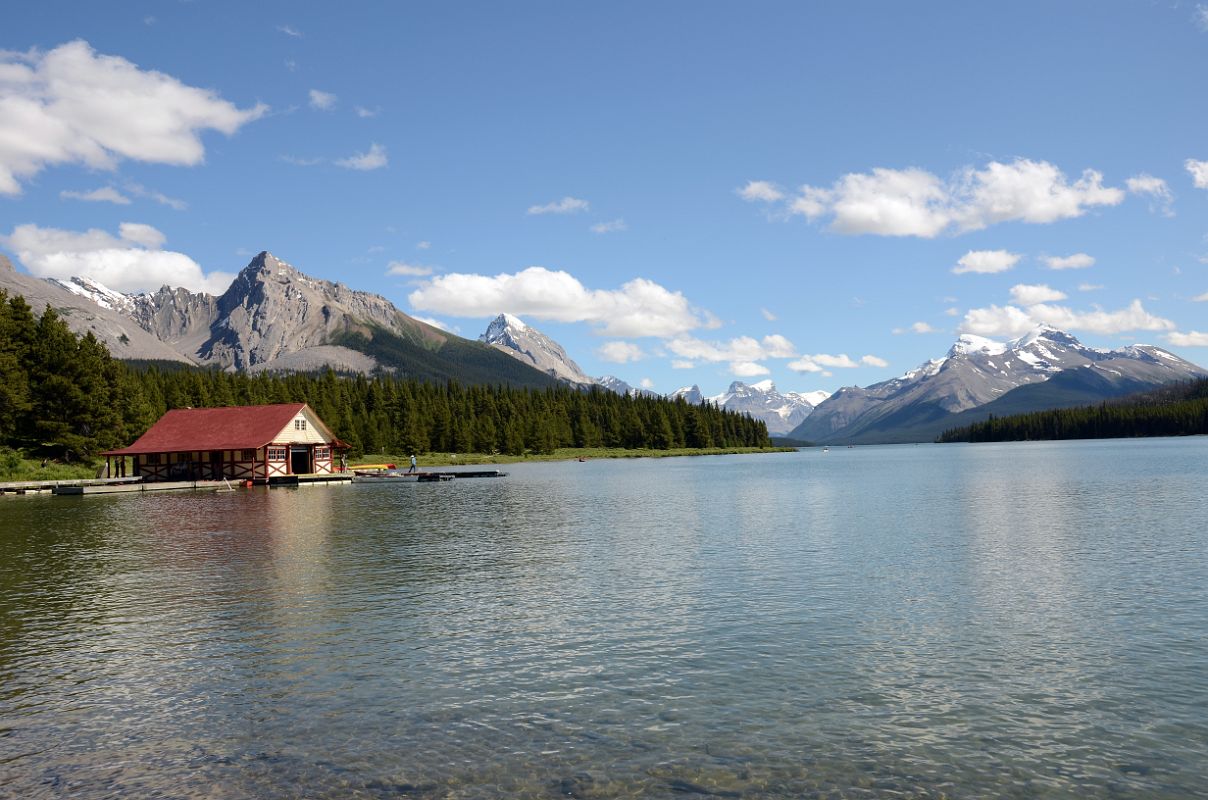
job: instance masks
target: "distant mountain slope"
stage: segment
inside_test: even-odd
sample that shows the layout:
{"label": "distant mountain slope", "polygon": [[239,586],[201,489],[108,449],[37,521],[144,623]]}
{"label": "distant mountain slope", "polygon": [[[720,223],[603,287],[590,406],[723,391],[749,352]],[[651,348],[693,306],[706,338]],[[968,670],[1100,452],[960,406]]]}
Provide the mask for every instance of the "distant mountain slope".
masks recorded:
{"label": "distant mountain slope", "polygon": [[1208,375],[1208,371],[1154,346],[1136,345],[1109,352],[1086,347],[1069,334],[1044,326],[1019,339],[1004,343],[967,335],[961,337],[944,358],[932,360],[901,377],[865,388],[851,387],[841,389],[816,408],[813,414],[789,434],[793,438],[832,443],[869,443],[929,441],[946,428],[984,418],[991,413],[1009,413],[1090,402],[1175,381]]}
{"label": "distant mountain slope", "polygon": [[[88,282],[53,282],[18,273],[7,258],[0,254],[0,290],[6,290],[10,296],[22,295],[37,315],[49,304],[57,312],[74,332],[81,335],[91,331],[109,350],[115,357],[129,360],[166,361],[190,364],[195,362],[158,338],[148,333],[121,310],[113,307],[121,303],[115,299],[127,297],[97,285],[89,286]],[[99,305],[94,294],[105,297],[109,305]]]}

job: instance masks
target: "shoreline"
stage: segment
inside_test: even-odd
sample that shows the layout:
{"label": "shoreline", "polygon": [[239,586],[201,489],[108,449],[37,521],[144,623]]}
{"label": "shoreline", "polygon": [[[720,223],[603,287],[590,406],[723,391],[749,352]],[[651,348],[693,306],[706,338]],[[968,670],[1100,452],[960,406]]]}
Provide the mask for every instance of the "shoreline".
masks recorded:
{"label": "shoreline", "polygon": [[[610,448],[559,448],[552,453],[521,455],[471,453],[467,454],[434,453],[417,455],[419,467],[445,467],[463,465],[508,464],[531,462],[545,462],[605,459],[691,457],[727,455],[767,454],[796,452],[797,448],[787,447],[769,447],[765,448],[683,448],[666,450]],[[409,467],[409,455],[388,454],[368,454],[358,459],[350,459],[348,468],[352,469],[361,464],[394,463],[400,470]]]}

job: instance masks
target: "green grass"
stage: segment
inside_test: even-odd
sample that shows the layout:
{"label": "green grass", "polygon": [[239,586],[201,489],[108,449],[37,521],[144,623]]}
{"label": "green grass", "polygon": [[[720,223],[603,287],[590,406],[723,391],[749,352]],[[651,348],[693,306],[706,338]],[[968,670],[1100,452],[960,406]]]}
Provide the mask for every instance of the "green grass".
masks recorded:
{"label": "green grass", "polygon": [[[652,458],[742,454],[764,454],[782,452],[794,452],[796,448],[786,447],[753,448],[686,448],[663,450],[647,449],[599,448],[560,448],[549,454],[532,454],[521,456],[502,454],[461,454],[439,453],[416,454],[419,468],[467,465],[504,464],[531,461],[563,461],[567,460],[613,458]],[[409,464],[409,455],[389,454],[367,454],[362,457],[349,459],[349,465],[391,463],[400,468],[406,468]]]}
{"label": "green grass", "polygon": [[99,468],[103,467],[104,461],[63,463],[55,461],[47,461],[44,467],[41,459],[28,459],[18,452],[4,448],[0,450],[0,482],[44,481],[95,478]]}

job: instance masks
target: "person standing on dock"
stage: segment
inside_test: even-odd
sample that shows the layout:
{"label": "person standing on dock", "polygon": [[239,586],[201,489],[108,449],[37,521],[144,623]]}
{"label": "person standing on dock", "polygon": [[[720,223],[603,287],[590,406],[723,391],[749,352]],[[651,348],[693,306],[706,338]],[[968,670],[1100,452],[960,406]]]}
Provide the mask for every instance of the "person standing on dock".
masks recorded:
{"label": "person standing on dock", "polygon": [[416,472],[417,468],[417,458],[413,453],[410,457],[410,466],[408,472]]}

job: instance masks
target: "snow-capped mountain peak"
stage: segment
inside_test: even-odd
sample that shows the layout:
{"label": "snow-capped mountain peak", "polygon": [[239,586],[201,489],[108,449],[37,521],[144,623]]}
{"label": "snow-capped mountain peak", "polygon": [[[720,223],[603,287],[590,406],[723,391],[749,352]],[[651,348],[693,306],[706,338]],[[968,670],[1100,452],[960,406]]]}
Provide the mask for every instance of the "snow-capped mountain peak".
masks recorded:
{"label": "snow-capped mountain peak", "polygon": [[108,288],[98,280],[87,276],[74,276],[67,281],[50,278],[49,282],[78,296],[91,300],[101,307],[129,314],[134,307],[134,300],[129,296]]}
{"label": "snow-capped mountain peak", "polygon": [[594,379],[586,375],[558,343],[511,314],[501,313],[490,324],[479,340],[558,379],[577,385],[591,385],[597,383]]}

